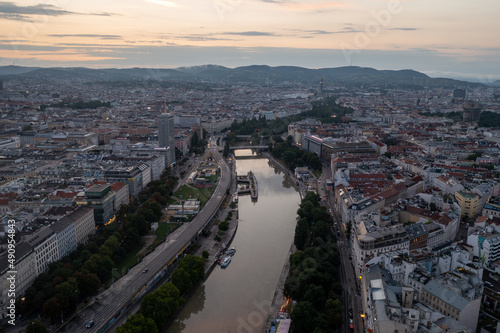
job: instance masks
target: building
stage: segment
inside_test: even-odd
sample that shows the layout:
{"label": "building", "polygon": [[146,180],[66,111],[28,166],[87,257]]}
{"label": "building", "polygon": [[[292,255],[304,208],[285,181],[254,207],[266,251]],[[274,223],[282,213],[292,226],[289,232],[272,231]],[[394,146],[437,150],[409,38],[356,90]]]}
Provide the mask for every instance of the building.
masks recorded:
{"label": "building", "polygon": [[27,237],[26,241],[33,249],[35,253],[35,270],[37,276],[46,271],[49,264],[59,259],[58,253],[57,240],[57,236],[50,227],[43,227],[31,235]]}
{"label": "building", "polygon": [[195,125],[201,125],[201,117],[199,116],[185,115],[175,115],[174,118],[174,126],[180,128],[190,128]]}
{"label": "building", "polygon": [[[108,170],[104,173],[104,178],[107,182],[111,183],[116,182],[122,182],[128,185],[129,189],[129,195],[135,197],[142,191],[144,184],[143,179],[143,173],[141,169],[137,166],[129,166],[125,167],[116,167],[112,169]],[[149,168],[145,172],[151,172]],[[149,181],[151,177],[149,174]]]}
{"label": "building", "polygon": [[[89,235],[95,233],[95,228],[93,208],[89,207],[80,207],[51,225],[42,228],[26,238],[26,241],[18,243],[16,247],[15,269],[16,271],[16,297],[22,296],[31,285],[36,277],[47,269],[49,264],[67,255],[76,248],[78,244],[86,242]],[[0,258],[0,319],[5,319],[7,314],[6,306],[9,299],[8,295],[9,285],[7,275],[10,270],[8,256],[5,252]]]}
{"label": "building", "polygon": [[[23,294],[33,282],[37,276],[36,272],[35,253],[30,245],[23,241],[16,246],[16,256],[14,265],[17,272],[16,277],[16,297]],[[8,257],[6,253],[0,257],[0,320],[6,319],[8,302],[10,298],[9,293],[10,282],[7,278],[8,271],[10,271]]]}
{"label": "building", "polygon": [[20,146],[23,147],[34,147],[35,145],[35,137],[36,133],[31,131],[24,131],[18,133],[20,140]]}
{"label": "building", "polygon": [[367,225],[363,222],[361,222],[353,227],[353,245],[352,243],[353,259],[357,273],[361,270],[370,259],[385,253],[401,250],[409,250],[409,238],[408,233],[402,225],[398,225],[381,228],[374,225]]}
{"label": "building", "polygon": [[306,150],[306,151],[315,153],[316,154],[321,158],[321,154],[322,150],[321,148],[323,140],[318,137],[308,135],[310,136],[305,136],[302,145],[302,149]]}
{"label": "building", "polygon": [[158,126],[159,148],[165,148],[165,159],[166,167],[170,167],[175,161],[175,142],[174,135],[175,137],[174,128],[174,118],[173,114],[164,113],[159,116],[158,122]]}
{"label": "building", "polygon": [[462,191],[455,192],[455,197],[458,203],[461,208],[461,217],[468,217],[472,218],[476,216],[479,212],[479,203],[480,197],[476,194],[471,193]]}
{"label": "building", "polygon": [[409,249],[410,251],[415,249],[422,248],[427,246],[428,235],[428,231],[422,223],[417,223],[406,227],[407,233],[408,231],[409,241]]}
{"label": "building", "polygon": [[77,201],[77,204],[82,205],[88,205],[94,208],[94,218],[96,224],[104,224],[108,222],[113,218],[115,211],[115,199],[116,195],[115,192],[111,191],[111,185],[95,185],[88,189],[85,193],[85,199]]}
{"label": "building", "polygon": [[116,193],[115,198],[115,202],[114,206],[116,210],[119,210],[122,205],[127,205],[129,202],[129,195],[128,186],[124,183],[120,182],[116,182],[112,184],[111,185],[111,190]]}
{"label": "building", "polygon": [[75,222],[70,218],[65,216],[49,226],[56,235],[58,252],[58,260],[61,259],[76,249],[77,245],[76,239]]}
{"label": "building", "polygon": [[444,175],[441,175],[433,179],[433,185],[438,188],[444,193],[446,193],[454,195],[456,192],[464,190],[464,188],[459,182],[452,178],[445,177]]}
{"label": "building", "polygon": [[483,208],[482,215],[499,217],[500,215],[500,198],[498,197],[490,197],[487,202]]}
{"label": "building", "polygon": [[[430,280],[423,288],[420,301],[431,308],[455,319],[470,329],[472,333],[476,333],[476,330],[481,302],[481,296],[475,297],[476,295],[471,299],[464,297],[454,289],[435,280]],[[456,279],[452,275],[450,279]],[[467,288],[467,286],[462,286],[463,289]]]}
{"label": "building", "polygon": [[466,101],[464,104],[463,109],[464,107],[463,116],[463,121],[466,122],[478,122],[480,118],[481,110],[482,107],[481,104],[473,101]]}
{"label": "building", "polygon": [[76,240],[77,244],[85,243],[90,235],[95,233],[95,222],[94,211],[93,207],[87,206],[77,208],[73,213],[67,216],[74,221],[75,227]]}

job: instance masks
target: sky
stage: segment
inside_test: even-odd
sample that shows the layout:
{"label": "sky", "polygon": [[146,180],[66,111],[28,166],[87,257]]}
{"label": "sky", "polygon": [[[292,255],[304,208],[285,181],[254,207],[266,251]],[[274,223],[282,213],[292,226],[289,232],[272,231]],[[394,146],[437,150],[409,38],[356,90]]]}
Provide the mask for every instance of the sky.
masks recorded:
{"label": "sky", "polygon": [[435,77],[450,77],[486,83],[500,79],[500,0],[467,1],[463,0],[181,0],[49,0],[23,1],[0,1],[0,66],[11,65],[53,67],[125,68],[134,67],[171,68],[211,64],[234,67],[258,64],[271,66],[290,65],[311,68],[338,67],[351,65],[381,69],[414,69]]}

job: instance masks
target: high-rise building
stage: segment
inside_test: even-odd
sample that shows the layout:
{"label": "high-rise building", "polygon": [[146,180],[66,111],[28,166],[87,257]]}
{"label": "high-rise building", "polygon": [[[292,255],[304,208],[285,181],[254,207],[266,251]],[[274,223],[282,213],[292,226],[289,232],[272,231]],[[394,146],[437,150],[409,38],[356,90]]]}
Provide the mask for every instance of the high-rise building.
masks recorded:
{"label": "high-rise building", "polygon": [[175,161],[175,150],[174,127],[174,118],[173,114],[164,113],[159,116],[158,124],[159,148],[165,148],[165,161],[166,167],[171,166]]}
{"label": "high-rise building", "polygon": [[463,120],[465,122],[478,122],[480,118],[481,110],[481,104],[473,101],[467,101],[464,103]]}

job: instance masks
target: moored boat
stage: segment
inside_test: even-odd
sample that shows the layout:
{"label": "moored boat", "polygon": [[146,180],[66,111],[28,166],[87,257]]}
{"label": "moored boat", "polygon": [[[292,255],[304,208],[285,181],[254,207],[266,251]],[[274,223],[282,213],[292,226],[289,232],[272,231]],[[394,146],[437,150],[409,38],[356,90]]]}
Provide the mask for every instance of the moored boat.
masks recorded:
{"label": "moored boat", "polygon": [[222,268],[226,268],[229,264],[231,261],[231,256],[227,256],[227,258],[226,256],[222,262],[221,267]]}

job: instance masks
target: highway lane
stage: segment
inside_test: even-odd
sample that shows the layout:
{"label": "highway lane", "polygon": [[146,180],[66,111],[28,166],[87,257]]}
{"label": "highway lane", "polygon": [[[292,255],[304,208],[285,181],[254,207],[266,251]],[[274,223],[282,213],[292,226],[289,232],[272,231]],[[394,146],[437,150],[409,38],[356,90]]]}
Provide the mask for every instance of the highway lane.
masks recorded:
{"label": "highway lane", "polygon": [[[71,326],[71,332],[99,332],[102,327],[144,287],[150,281],[162,271],[167,262],[174,258],[186,248],[200,234],[202,229],[208,222],[212,216],[216,213],[229,186],[231,173],[228,165],[214,146],[210,150],[220,167],[220,179],[212,196],[197,216],[190,223],[186,223],[173,234],[170,235],[168,241],[158,246],[156,250],[149,255],[145,257],[143,261],[131,269],[127,274],[98,296],[99,301],[91,305],[82,311],[72,320],[65,326]],[[85,328],[86,323],[91,320],[95,321],[95,326],[91,329]],[[148,271],[144,273],[146,267]]]}

